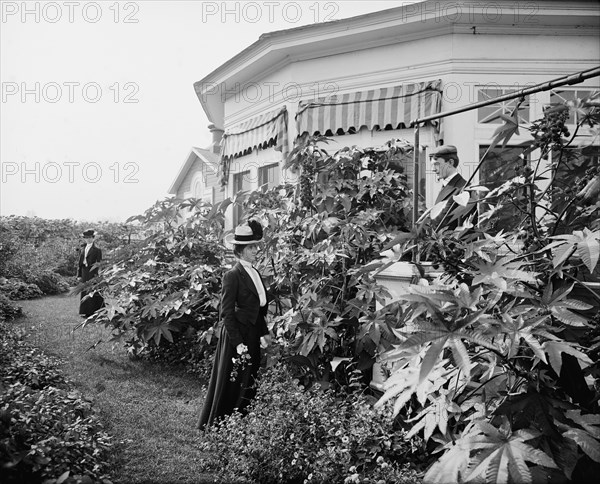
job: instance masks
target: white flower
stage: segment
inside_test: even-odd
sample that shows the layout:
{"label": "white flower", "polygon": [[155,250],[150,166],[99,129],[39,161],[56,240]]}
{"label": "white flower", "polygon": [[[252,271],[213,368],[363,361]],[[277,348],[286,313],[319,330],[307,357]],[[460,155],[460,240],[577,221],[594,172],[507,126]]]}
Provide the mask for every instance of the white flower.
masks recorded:
{"label": "white flower", "polygon": [[242,354],[248,352],[248,347],[244,344],[242,343],[237,346],[237,353],[241,355]]}

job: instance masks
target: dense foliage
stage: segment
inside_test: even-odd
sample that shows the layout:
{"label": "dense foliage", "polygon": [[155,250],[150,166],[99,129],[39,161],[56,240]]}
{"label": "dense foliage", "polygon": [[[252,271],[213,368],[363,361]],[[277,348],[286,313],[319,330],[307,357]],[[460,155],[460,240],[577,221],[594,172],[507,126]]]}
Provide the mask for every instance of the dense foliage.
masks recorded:
{"label": "dense foliage", "polygon": [[5,295],[0,292],[0,322],[10,321],[11,320],[22,315],[22,307],[19,306],[12,301]]}
{"label": "dense foliage", "polygon": [[399,484],[420,482],[415,471],[410,469],[406,463],[410,461],[414,450],[404,438],[404,431],[394,424],[389,411],[374,411],[371,400],[357,393],[338,397],[330,390],[321,390],[318,385],[305,390],[282,365],[275,365],[262,375],[257,390],[257,395],[244,418],[238,412],[210,428],[203,434],[202,447],[210,455],[205,461],[207,468],[217,473],[221,482],[274,484],[279,483],[361,483],[393,482]]}
{"label": "dense foliage", "polygon": [[[598,363],[600,298],[598,272],[600,249],[598,150],[579,140],[577,134],[599,122],[597,97],[547,109],[544,118],[531,124],[532,141],[522,144],[523,155],[515,160],[515,176],[489,193],[475,188],[472,193],[479,193],[481,210],[476,228],[468,220],[454,230],[431,226],[426,219],[415,231],[411,240],[399,238],[405,251],[418,246],[421,256],[446,270],[440,279],[408,286],[397,302],[381,310],[375,322],[395,326],[399,344],[382,356],[391,372],[379,405],[393,401],[396,414],[415,423],[408,436],[422,435],[431,448],[436,441],[441,456],[424,476],[427,483],[480,481],[485,482],[591,482],[600,468],[599,368]],[[496,142],[504,136],[504,145],[517,128],[514,115],[499,130]],[[510,230],[498,232],[494,225],[506,209],[513,215]],[[572,134],[564,125],[571,108],[576,111],[577,125]],[[469,197],[458,195],[447,204],[464,205]],[[431,213],[440,213],[445,207],[435,206]]]}
{"label": "dense foliage", "polygon": [[15,301],[33,299],[38,298],[43,296],[43,293],[36,284],[27,283],[17,279],[4,279],[0,279],[0,294],[9,299]]}
{"label": "dense foliage", "polygon": [[58,361],[29,346],[18,331],[5,323],[0,322],[0,466],[3,483],[54,483],[75,484],[79,482],[110,482],[107,477],[108,467],[107,460],[112,446],[110,437],[104,430],[90,403],[65,380],[58,368]]}
{"label": "dense foliage", "polygon": [[[434,206],[410,232],[408,226],[409,200],[403,165],[412,155],[412,146],[397,140],[380,149],[345,148],[331,155],[323,148],[326,138],[304,139],[291,154],[287,167],[299,174],[300,184],[238,196],[235,203],[244,203],[246,218],[257,217],[266,228],[265,248],[259,269],[276,287],[275,316],[271,322],[281,357],[302,367],[301,380],[311,398],[336,398],[311,386],[317,380],[321,389],[341,391],[352,380],[366,384],[376,358],[387,365],[389,376],[379,408],[392,404],[394,416],[408,426],[406,436],[431,460],[426,482],[540,482],[587,480],[600,461],[598,390],[600,334],[598,328],[598,262],[600,251],[597,149],[579,141],[586,129],[598,127],[598,107],[595,97],[548,109],[543,118],[530,125],[531,140],[521,145],[522,153],[508,164],[508,181],[496,187],[471,187],[447,203],[459,207],[474,199],[479,206],[478,221],[465,220],[453,231],[427,217],[452,212],[451,206]],[[103,292],[107,305],[92,318],[112,328],[135,352],[191,340],[177,335],[199,330],[195,356],[205,355],[217,317],[221,275],[228,266],[222,242],[223,214],[230,201],[211,207],[197,200],[170,200],[159,202],[137,221],[157,229],[138,249],[107,265],[96,288]],[[258,408],[243,420],[234,415],[210,436],[210,446],[221,451],[214,459],[248,479],[279,479],[281,458],[278,448],[267,446],[267,430],[289,437],[289,427],[261,426],[270,416]],[[320,417],[319,411],[295,412],[264,395],[258,402],[283,420],[290,420],[311,445],[295,447],[297,468],[288,469],[290,479],[323,479],[313,462],[368,468],[366,462],[352,459],[352,447],[325,446],[331,454],[319,454],[324,437],[311,427]],[[394,260],[423,259],[444,272],[436,281],[416,280],[397,301],[377,311],[388,295],[378,283],[373,269],[384,264],[379,253],[398,244]],[[518,129],[516,112],[499,130],[491,146],[503,140],[503,148]],[[282,375],[284,384],[302,406],[303,394]],[[342,360],[364,373],[350,373],[334,369]],[[327,401],[341,416],[346,409],[344,399]],[[567,110],[576,113],[577,126],[566,127]],[[335,475],[358,481],[347,468]],[[355,395],[348,397],[358,408],[365,402]],[[502,220],[511,224],[500,231]],[[230,453],[242,448],[239,458]],[[486,163],[491,147],[479,165]]]}
{"label": "dense foliage", "polygon": [[376,299],[383,301],[384,291],[377,289],[375,281],[365,266],[376,259],[395,231],[407,229],[410,210],[404,165],[412,159],[412,146],[397,139],[379,148],[344,148],[331,155],[321,146],[328,141],[324,138],[310,138],[296,146],[289,159],[287,167],[300,173],[300,183],[296,186],[280,187],[265,194],[253,193],[245,203],[248,216],[259,218],[267,228],[261,273],[271,275],[278,290],[277,309],[274,330],[289,356],[300,355],[307,370],[326,386],[330,361],[337,356],[360,359],[360,369],[367,369],[372,366],[377,348],[385,337],[383,332],[361,317],[374,311]]}
{"label": "dense foliage", "polygon": [[103,292],[105,306],[95,313],[88,322],[98,322],[112,329],[114,340],[124,342],[132,353],[145,352],[157,357],[156,347],[161,347],[160,353],[172,353],[172,360],[192,360],[192,364],[202,366],[198,361],[211,349],[202,347],[201,334],[216,324],[225,249],[222,244],[224,212],[227,204],[211,207],[202,201],[193,199],[182,201],[168,199],[157,203],[140,216],[132,218],[128,222],[137,222],[143,227],[152,227],[150,234],[135,252],[123,254],[104,267],[99,280],[92,283],[95,289]]}
{"label": "dense foliage", "polygon": [[[11,216],[1,216],[0,221],[0,278],[7,278],[13,285],[26,284],[29,288],[22,288],[7,295],[13,299],[27,299],[41,296],[58,294],[66,292],[70,286],[76,285],[77,266],[79,258],[79,249],[82,242],[81,233],[89,226],[85,223],[76,222],[69,219],[57,220],[48,220],[35,217]],[[105,257],[109,257],[112,251],[130,240],[131,233],[136,229],[131,226],[105,222],[99,222],[91,225],[97,230],[99,235],[97,243],[103,249]],[[37,286],[38,292],[33,286]]]}

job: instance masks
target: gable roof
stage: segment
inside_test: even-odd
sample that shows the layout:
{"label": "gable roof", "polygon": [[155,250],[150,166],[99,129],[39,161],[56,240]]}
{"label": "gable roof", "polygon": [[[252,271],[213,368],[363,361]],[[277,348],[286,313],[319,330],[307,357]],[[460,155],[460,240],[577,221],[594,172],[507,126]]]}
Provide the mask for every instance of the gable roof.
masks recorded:
{"label": "gable roof", "polygon": [[179,188],[185,179],[197,159],[211,171],[216,174],[218,171],[220,156],[212,151],[210,150],[194,147],[193,146],[185,162],[180,169],[176,177],[168,191],[169,194],[176,194]]}

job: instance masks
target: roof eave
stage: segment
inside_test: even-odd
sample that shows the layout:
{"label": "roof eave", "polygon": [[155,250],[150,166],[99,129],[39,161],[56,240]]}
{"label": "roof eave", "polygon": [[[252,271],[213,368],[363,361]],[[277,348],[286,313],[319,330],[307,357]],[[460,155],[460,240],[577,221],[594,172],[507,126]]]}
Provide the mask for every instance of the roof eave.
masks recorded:
{"label": "roof eave", "polygon": [[192,166],[196,157],[205,165],[211,169],[215,173],[217,172],[218,168],[213,161],[208,159],[202,152],[201,148],[192,147],[192,148],[185,162],[180,169],[175,179],[171,185],[167,193],[169,194],[176,195],[179,188]]}
{"label": "roof eave", "polygon": [[[495,22],[484,22],[486,15],[491,15],[478,0],[464,0],[464,11],[459,19],[449,13],[436,18],[435,9],[440,9],[438,0],[428,0],[417,4],[411,4],[340,20],[303,26],[264,34],[255,42],[194,84],[195,91],[209,120],[218,127],[223,128],[224,120],[224,101],[233,90],[226,83],[241,84],[271,70],[275,65],[279,69],[294,61],[348,52],[455,32],[471,31],[473,25],[479,22],[489,29],[496,30],[521,28],[522,32],[535,34],[538,29],[551,25],[577,28],[583,34],[582,26],[595,26],[599,21],[598,13],[590,6],[593,2],[578,1],[565,5],[561,2],[546,1],[543,9],[539,9],[535,18],[537,25],[524,24],[525,11],[522,25],[515,25],[513,16],[508,13]],[[515,8],[514,0],[496,2],[506,13]],[[569,24],[565,24],[565,11],[573,14],[568,16]]]}

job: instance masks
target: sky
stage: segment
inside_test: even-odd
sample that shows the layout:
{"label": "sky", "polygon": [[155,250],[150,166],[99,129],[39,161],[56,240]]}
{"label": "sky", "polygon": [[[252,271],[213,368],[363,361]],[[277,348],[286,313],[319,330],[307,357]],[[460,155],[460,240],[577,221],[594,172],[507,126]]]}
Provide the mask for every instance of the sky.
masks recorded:
{"label": "sky", "polygon": [[124,222],[128,217],[142,213],[156,201],[169,196],[168,191],[193,146],[206,147],[211,141],[207,118],[194,91],[193,83],[198,81],[257,40],[262,33],[286,29],[328,20],[335,20],[411,3],[406,1],[177,1],[155,0],[121,1],[1,1],[0,38],[0,216],[20,215],[91,222],[99,221]]}

